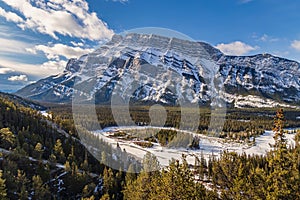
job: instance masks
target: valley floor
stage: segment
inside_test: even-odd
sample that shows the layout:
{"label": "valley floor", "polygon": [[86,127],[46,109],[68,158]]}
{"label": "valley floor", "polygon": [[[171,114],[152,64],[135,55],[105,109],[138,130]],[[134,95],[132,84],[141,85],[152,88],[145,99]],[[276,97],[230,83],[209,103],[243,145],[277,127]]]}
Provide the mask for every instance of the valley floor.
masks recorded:
{"label": "valley floor", "polygon": [[[202,135],[191,132],[185,131],[187,133],[197,135],[200,139],[200,148],[195,150],[191,149],[181,148],[172,148],[164,147],[158,143],[153,143],[153,147],[149,148],[144,148],[134,143],[136,141],[130,140],[125,140],[118,138],[113,138],[108,136],[113,132],[122,131],[126,132],[132,130],[136,131],[155,128],[158,129],[165,129],[169,130],[170,128],[162,127],[148,127],[135,126],[131,127],[111,127],[96,131],[92,132],[93,134],[98,136],[100,140],[101,139],[109,143],[114,147],[118,145],[128,153],[142,159],[147,152],[153,153],[155,155],[162,166],[168,166],[171,159],[181,160],[182,154],[188,155],[187,160],[189,164],[195,164],[195,159],[194,154],[199,158],[202,154],[207,161],[210,156],[219,157],[223,151],[235,152],[240,154],[244,153],[248,155],[263,155],[267,152],[271,150],[274,141],[273,137],[274,135],[273,131],[266,130],[263,135],[255,138],[254,144],[245,143],[233,141],[229,141],[224,139]],[[287,142],[290,147],[295,145],[293,129],[290,129],[286,135]],[[171,128],[172,131],[177,129]]]}

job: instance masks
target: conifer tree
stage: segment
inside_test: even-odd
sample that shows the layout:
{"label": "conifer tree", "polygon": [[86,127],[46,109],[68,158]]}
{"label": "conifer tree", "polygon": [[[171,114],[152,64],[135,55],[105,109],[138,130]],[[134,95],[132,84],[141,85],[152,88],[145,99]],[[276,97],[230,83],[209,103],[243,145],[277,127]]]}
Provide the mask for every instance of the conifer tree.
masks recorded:
{"label": "conifer tree", "polygon": [[0,129],[0,145],[2,148],[6,148],[7,149],[15,146],[16,142],[16,138],[14,134],[11,132],[9,128],[4,128]]}
{"label": "conifer tree", "polygon": [[69,161],[66,161],[65,165],[63,166],[65,166],[65,170],[68,172],[71,172],[71,166]]}
{"label": "conifer tree", "polygon": [[20,190],[19,197],[20,200],[27,200],[28,198],[28,192],[25,185],[22,185]]}
{"label": "conifer tree", "polygon": [[35,147],[34,150],[34,157],[38,159],[41,159],[42,158],[43,150],[43,145],[42,144],[38,142]]}
{"label": "conifer tree", "polygon": [[275,146],[274,144],[275,149],[269,153],[268,160],[269,167],[270,171],[266,181],[267,185],[267,196],[266,194],[267,199],[293,199],[292,194],[293,188],[295,184],[293,176],[293,173],[295,165],[293,165],[292,160],[291,153],[287,151],[286,141],[283,128],[284,128],[284,119],[283,110],[279,109],[276,114],[274,121],[274,129],[273,127],[274,134]]}
{"label": "conifer tree", "polygon": [[89,169],[89,165],[88,160],[87,151],[85,151],[85,157],[84,161],[81,165],[81,167],[84,171],[88,171]]}
{"label": "conifer tree", "polygon": [[128,185],[134,181],[135,179],[136,181],[136,175],[137,177],[135,169],[134,164],[131,163],[128,168],[127,173],[126,171],[125,181],[127,185],[128,183]]}
{"label": "conifer tree", "polygon": [[193,173],[189,167],[185,157],[183,156],[181,164],[178,160],[172,160],[168,168],[163,170],[160,176],[156,177],[156,180],[152,181],[153,187],[152,185],[151,199],[159,199],[157,198],[166,199],[183,199],[181,200],[188,199],[206,199],[206,194],[205,189],[203,185],[195,181],[195,177]]}
{"label": "conifer tree", "polygon": [[20,170],[19,169],[17,175],[16,179],[19,190],[19,199],[23,200],[28,199],[28,196],[27,185],[29,182],[29,181],[26,176],[25,172],[24,172]]}
{"label": "conifer tree", "polygon": [[130,199],[141,200],[150,199],[151,191],[152,193],[151,186],[151,178],[150,174],[144,171],[142,171],[139,175],[135,181],[131,182],[127,182],[126,185],[124,192],[123,190],[124,198],[126,200],[132,200]]}
{"label": "conifer tree", "polygon": [[124,199],[132,199],[141,200],[150,199],[151,194],[153,193],[155,189],[154,190],[153,185],[160,172],[159,171],[160,167],[159,163],[157,159],[154,155],[150,153],[146,153],[146,154],[143,159],[143,168],[136,180],[126,182],[126,186],[124,192],[123,190],[124,195]]}
{"label": "conifer tree", "polygon": [[105,151],[102,151],[101,154],[101,163],[106,166],[108,166],[109,165],[107,155]]}
{"label": "conifer tree", "polygon": [[105,193],[107,193],[111,196],[113,195],[114,183],[114,176],[113,172],[111,168],[105,168],[103,174],[103,184]]}
{"label": "conifer tree", "polygon": [[283,109],[279,109],[276,114],[275,118],[274,119],[274,128],[273,128],[275,144],[275,148],[286,148],[286,139],[284,133],[284,118]]}
{"label": "conifer tree", "polygon": [[5,181],[6,180],[2,178],[2,170],[0,170],[0,199],[2,200],[3,198],[3,200],[7,199],[7,191]]}
{"label": "conifer tree", "polygon": [[35,175],[34,177],[33,175],[32,182],[33,190],[34,190],[33,194],[33,198],[36,199],[51,199],[50,195],[50,191],[49,191],[48,187],[43,185],[43,182],[40,176],[39,175]]}
{"label": "conifer tree", "polygon": [[101,198],[100,200],[110,200],[110,197],[108,193],[105,193]]}
{"label": "conifer tree", "polygon": [[160,170],[160,166],[159,162],[156,157],[156,156],[151,153],[147,152],[143,158],[143,171],[148,172],[155,172]]}
{"label": "conifer tree", "polygon": [[58,162],[62,162],[61,163],[65,162],[65,155],[62,147],[62,143],[60,139],[57,139],[54,147],[54,153],[57,158]]}

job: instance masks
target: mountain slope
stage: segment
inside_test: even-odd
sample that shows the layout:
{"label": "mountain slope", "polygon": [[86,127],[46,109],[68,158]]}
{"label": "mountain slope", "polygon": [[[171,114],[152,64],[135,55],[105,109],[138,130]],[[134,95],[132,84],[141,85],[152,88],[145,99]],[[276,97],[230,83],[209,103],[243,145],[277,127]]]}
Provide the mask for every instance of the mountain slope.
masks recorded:
{"label": "mountain slope", "polygon": [[42,111],[47,109],[46,107],[36,102],[26,99],[23,98],[12,94],[6,93],[4,93],[0,92],[0,98],[5,99],[16,104],[23,105],[21,106],[28,107],[35,110]]}
{"label": "mountain slope", "polygon": [[115,35],[112,40],[89,55],[85,55],[78,59],[70,59],[63,73],[43,79],[20,90],[16,94],[23,97],[39,101],[66,103],[71,101],[72,94],[79,94],[87,100],[94,100],[98,103],[106,103],[110,101],[112,96],[117,94],[123,99],[129,99],[133,101],[152,102],[175,105],[181,97],[187,102],[197,102],[201,104],[210,104],[212,98],[219,97],[237,107],[272,107],[280,104],[287,106],[287,104],[299,105],[300,99],[300,66],[297,62],[273,56],[269,54],[262,54],[251,56],[227,56],[207,43],[199,42],[194,42],[154,35],[130,34],[124,36]]}

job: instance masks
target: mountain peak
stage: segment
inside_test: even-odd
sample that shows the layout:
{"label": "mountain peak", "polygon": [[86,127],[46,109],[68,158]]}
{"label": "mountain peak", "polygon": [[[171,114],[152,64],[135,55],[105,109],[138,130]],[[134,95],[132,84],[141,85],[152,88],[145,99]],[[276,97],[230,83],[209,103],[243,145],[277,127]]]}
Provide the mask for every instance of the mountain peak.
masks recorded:
{"label": "mountain peak", "polygon": [[[237,107],[249,106],[253,107],[264,106],[271,107],[277,105],[300,104],[300,67],[299,63],[267,54],[260,54],[252,56],[227,56],[212,46],[206,43],[166,37],[152,34],[141,34],[131,33],[126,35],[114,35],[111,40],[89,55],[85,55],[78,59],[69,60],[64,73],[41,80],[18,91],[18,95],[36,100],[56,102],[70,102],[73,92],[80,93],[88,99],[95,97],[101,102],[109,102],[113,93],[121,93],[125,91],[127,86],[137,84],[138,86],[129,96],[138,101],[160,102],[166,104],[174,104],[179,95],[183,95],[189,102],[210,103],[211,98],[216,94],[229,103]],[[116,91],[116,83],[125,75],[139,73],[139,80],[124,79],[126,82]],[[171,70],[177,74],[174,80],[165,80]],[[79,84],[84,85],[84,89],[73,88],[74,80],[79,80]],[[170,91],[174,86],[176,90]],[[225,89],[220,91],[220,86]]]}
{"label": "mountain peak", "polygon": [[[106,44],[108,46],[124,46],[128,47],[135,48],[139,47],[140,49],[152,47],[161,50],[159,51],[164,51],[171,50],[176,51],[176,53],[191,57],[209,57],[219,55],[219,56],[223,54],[218,50],[207,43],[195,41],[180,39],[173,37],[168,37],[152,34],[146,34],[130,33],[124,36],[120,35],[114,35],[111,41]],[[213,55],[210,54],[213,53]]]}

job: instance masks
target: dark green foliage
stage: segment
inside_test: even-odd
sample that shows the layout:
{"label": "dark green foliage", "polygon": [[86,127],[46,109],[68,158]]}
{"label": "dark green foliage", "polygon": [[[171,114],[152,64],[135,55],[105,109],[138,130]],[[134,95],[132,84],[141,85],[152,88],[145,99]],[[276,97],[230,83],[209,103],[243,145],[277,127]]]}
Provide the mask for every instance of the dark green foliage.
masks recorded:
{"label": "dark green foliage", "polygon": [[[138,200],[149,199],[166,199],[164,200],[181,199],[183,200],[188,199],[206,199],[209,192],[207,192],[202,184],[195,182],[194,176],[192,170],[188,166],[186,161],[183,156],[182,163],[181,165],[177,159],[177,161],[173,160],[170,164],[168,168],[164,169],[161,171],[147,171],[144,167],[144,169],[140,174],[135,181],[127,182],[124,192],[124,199],[134,199]],[[156,163],[155,159],[157,158],[152,158],[152,162]],[[150,157],[147,154],[146,157]],[[146,160],[149,158],[145,158]]]}
{"label": "dark green foliage", "polygon": [[[226,152],[218,159],[211,155],[207,162],[203,156],[196,158],[195,166],[188,166],[185,155],[180,161],[173,160],[168,167],[162,169],[154,156],[147,153],[143,161],[143,171],[138,174],[134,173],[140,168],[139,163],[120,163],[112,158],[112,155],[117,156],[119,161],[128,157],[119,147],[115,150],[87,132],[81,136],[81,142],[87,140],[92,141],[91,145],[99,147],[99,160],[107,164],[120,165],[120,170],[114,170],[106,167],[89,154],[83,145],[78,142],[71,114],[63,109],[54,110],[54,121],[67,131],[69,138],[62,135],[53,127],[35,110],[25,107],[2,96],[0,100],[0,147],[6,149],[1,156],[0,167],[2,176],[0,172],[0,199],[26,199],[30,198],[75,199],[181,199],[300,199],[300,133],[295,134],[296,145],[292,147],[287,146],[284,138],[283,125],[292,126],[297,126],[297,122],[293,119],[300,114],[292,110],[285,111],[285,120],[281,110],[277,113],[274,124],[275,138],[276,143],[273,150],[264,156],[250,156]],[[254,109],[250,110],[245,109],[239,111],[229,110],[223,133],[219,136],[231,139],[243,140],[255,135],[261,134],[263,129],[273,129],[272,117],[267,116],[275,113],[273,109],[263,111]],[[158,139],[166,145],[176,141],[177,132],[167,131],[158,134],[150,139],[154,142]],[[145,108],[136,108],[131,111],[133,119],[137,122],[149,123],[148,118],[144,116]],[[168,114],[167,125],[177,125],[180,120],[178,111],[174,108],[168,108]],[[114,125],[109,112],[98,112],[101,125],[106,126]],[[199,129],[200,133],[211,134],[206,132],[209,120],[209,112],[201,112],[202,117]],[[86,116],[81,119],[89,125],[96,124]],[[195,140],[189,140],[191,147],[196,147],[199,141]],[[58,191],[59,179],[64,182],[62,191]],[[122,172],[122,169],[128,169],[128,173]],[[66,170],[60,167],[66,165]]]}
{"label": "dark green foliage", "polygon": [[153,147],[153,144],[151,142],[147,142],[137,141],[138,142],[134,142],[134,144],[138,145],[144,148],[149,148]]}
{"label": "dark green foliage", "polygon": [[284,128],[284,120],[283,109],[279,109],[276,114],[276,115],[274,119],[274,128],[273,128],[275,144],[275,148],[286,148],[286,141],[283,128]]}
{"label": "dark green foliage", "polygon": [[7,197],[7,191],[5,182],[6,180],[2,178],[2,171],[0,171],[0,199],[5,200]]}
{"label": "dark green foliage", "polygon": [[33,195],[33,199],[51,199],[50,194],[50,193],[49,189],[47,185],[46,186],[44,185],[42,180],[40,176],[38,175],[36,175],[32,177],[32,181]]}
{"label": "dark green foliage", "polygon": [[[85,148],[77,139],[74,134],[69,132],[70,136],[68,137],[58,132],[57,128],[53,125],[49,118],[47,119],[43,118],[39,112],[30,108],[24,106],[16,101],[12,102],[10,99],[0,94],[0,148],[7,149],[0,156],[0,168],[3,172],[3,182],[0,178],[0,190],[3,195],[0,199],[5,199],[5,195],[10,199],[77,199],[82,196],[92,199],[99,199],[102,194],[99,190],[94,193],[95,186],[101,183],[101,180],[96,177],[102,174],[104,168]],[[118,193],[117,199],[121,199],[121,185],[117,183],[118,187],[111,193]],[[108,148],[107,145],[100,141],[96,143],[103,148]],[[70,170],[61,168],[67,160]],[[124,176],[115,179],[115,182],[121,183]],[[59,190],[59,187],[64,188]]]}
{"label": "dark green foliage", "polygon": [[13,148],[16,146],[16,140],[15,135],[11,132],[9,128],[4,128],[0,129],[0,146],[6,149]]}
{"label": "dark green foliage", "polygon": [[[228,108],[227,111],[225,123],[223,127],[223,132],[219,133],[209,133],[207,130],[210,124],[210,117],[211,113],[210,108],[202,107],[200,108],[200,119],[198,129],[198,133],[205,134],[236,140],[248,140],[253,136],[255,137],[261,135],[266,130],[272,130],[273,126],[273,118],[276,108],[267,108],[263,109],[257,108],[246,108],[240,109],[232,108]],[[116,123],[110,107],[105,105],[97,105],[96,109],[98,117],[98,121],[93,121],[94,117],[89,116],[89,114],[94,112],[88,112],[91,106],[87,105],[82,105],[84,108],[82,113],[77,113],[79,121],[84,127],[88,127],[92,130],[99,128],[99,123],[101,128],[116,126]],[[56,105],[51,108],[55,121],[68,131],[76,136],[75,128],[73,122],[72,108],[68,105],[60,106]],[[185,113],[191,113],[192,117],[195,112],[193,109],[176,107],[166,107],[165,108],[167,112],[167,117],[164,127],[172,127],[179,128],[181,125],[181,109],[185,109]],[[130,105],[130,115],[133,121],[138,125],[149,125],[150,123],[149,112],[150,106],[138,106]],[[285,109],[286,117],[286,125],[289,127],[300,127],[300,121],[295,117],[299,116],[299,111],[294,109]],[[172,138],[177,133],[168,133],[158,134],[159,142],[164,145],[169,142],[168,137]],[[195,123],[194,119],[191,118],[183,127],[192,127]],[[124,114],[124,121],[117,125],[127,125],[128,121],[128,116]],[[147,138],[152,142],[158,142],[152,138]],[[120,110],[125,109],[122,107],[116,109]],[[123,117],[117,117],[121,119]]]}
{"label": "dark green foliage", "polygon": [[161,130],[157,133],[155,137],[156,137],[161,145],[164,146],[168,145],[169,142],[177,135],[177,131],[169,130],[162,130],[164,129]]}

